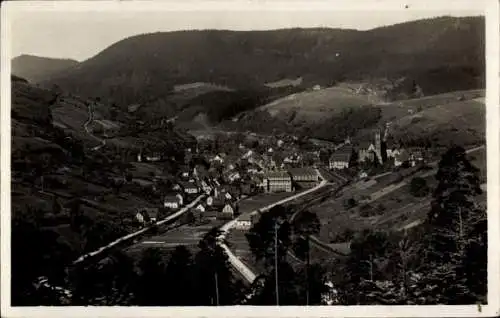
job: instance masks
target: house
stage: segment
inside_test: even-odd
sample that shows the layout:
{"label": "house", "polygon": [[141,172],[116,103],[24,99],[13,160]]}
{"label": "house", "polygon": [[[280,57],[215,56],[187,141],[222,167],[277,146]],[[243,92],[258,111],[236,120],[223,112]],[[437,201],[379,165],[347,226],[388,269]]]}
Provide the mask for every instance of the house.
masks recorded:
{"label": "house", "polygon": [[182,194],[178,193],[175,195],[178,199],[178,201],[181,207],[182,206],[184,205],[184,196],[183,198]]}
{"label": "house", "polygon": [[332,169],[340,169],[338,170],[349,168],[349,167],[354,151],[353,147],[350,144],[350,142],[346,142],[346,143],[336,150],[329,159],[329,168]]}
{"label": "house", "polygon": [[219,216],[220,219],[230,220],[234,218],[236,210],[235,206],[234,206],[231,204],[226,204],[223,209]]}
{"label": "house", "polygon": [[[146,208],[142,208],[138,209],[138,213],[142,214],[144,222],[155,222],[158,220],[159,216],[159,209],[157,208],[150,208],[144,207]],[[137,218],[137,213],[136,216]]]}
{"label": "house", "polygon": [[294,182],[317,182],[319,178],[319,177],[315,169],[311,168],[290,168],[289,172]]}
{"label": "house", "polygon": [[361,171],[359,174],[359,179],[363,180],[367,178],[368,178],[368,174],[364,171]]}
{"label": "house", "polygon": [[292,179],[288,172],[284,171],[278,171],[274,172],[270,172],[266,175],[267,185],[267,191],[270,192],[292,192]]}
{"label": "house", "polygon": [[224,161],[223,155],[219,154],[215,156],[211,159],[210,158],[210,162],[219,162],[217,163],[222,164]]}
{"label": "house", "polygon": [[217,219],[220,212],[217,210],[209,210],[203,213],[203,217],[208,220],[215,221]]}
{"label": "house", "polygon": [[195,209],[196,210],[203,213],[204,211],[205,213],[206,209],[204,205],[200,203],[200,204],[197,205]]}
{"label": "house", "polygon": [[193,182],[183,182],[182,181],[181,186],[184,192],[185,193],[189,195],[194,195],[199,193],[199,189],[197,185]]}
{"label": "house", "polygon": [[142,224],[145,223],[145,219],[142,213],[140,212],[141,211],[137,212],[135,216],[138,221]]}
{"label": "house", "polygon": [[181,207],[182,204],[177,195],[168,195],[164,197],[164,207],[173,209],[177,209]]}
{"label": "house", "polygon": [[409,163],[410,157],[410,156],[406,150],[401,150],[399,154],[397,154],[394,158],[394,165],[395,167],[399,167],[406,163]]}
{"label": "house", "polygon": [[207,198],[206,203],[208,207],[211,210],[215,210],[213,209],[219,210],[223,208],[226,200],[223,198],[216,198],[212,196],[211,196]]}
{"label": "house", "polygon": [[251,214],[247,213],[245,214],[243,214],[239,217],[238,218],[234,226],[235,229],[242,230],[248,230],[251,228],[252,224],[252,218]]}
{"label": "house", "polygon": [[374,141],[362,141],[358,143],[358,162],[373,161],[377,160],[380,163],[382,163],[381,148],[381,134],[379,129],[374,132]]}

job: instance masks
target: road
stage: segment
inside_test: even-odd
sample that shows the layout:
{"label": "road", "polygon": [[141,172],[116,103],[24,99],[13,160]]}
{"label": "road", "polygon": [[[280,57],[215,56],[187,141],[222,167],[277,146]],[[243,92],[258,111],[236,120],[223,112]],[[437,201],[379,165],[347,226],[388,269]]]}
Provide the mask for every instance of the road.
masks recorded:
{"label": "road", "polygon": [[[122,237],[94,251],[81,256],[73,262],[73,265],[80,263],[90,257],[94,257],[118,245],[127,241],[135,238],[142,234],[146,233],[151,227],[147,227]],[[180,210],[168,216],[162,220],[155,223],[156,226],[160,226],[177,218],[187,211],[192,208],[201,200],[206,196],[203,193],[190,203]]]}
{"label": "road", "polygon": [[[259,211],[261,212],[265,212],[278,205],[281,205],[294,200],[305,195],[310,194],[322,188],[329,183],[325,180],[323,178],[319,185],[315,187],[310,189],[287,198],[281,200],[264,207],[258,210],[245,213],[234,219],[230,221],[225,224],[220,228],[221,234],[218,238],[218,243],[220,247],[224,250],[231,264],[241,275],[247,282],[251,283],[256,279],[256,274],[251,271],[245,264],[238,259],[225,243],[225,239],[229,231],[233,228],[240,217]],[[322,176],[317,169],[318,176]]]}

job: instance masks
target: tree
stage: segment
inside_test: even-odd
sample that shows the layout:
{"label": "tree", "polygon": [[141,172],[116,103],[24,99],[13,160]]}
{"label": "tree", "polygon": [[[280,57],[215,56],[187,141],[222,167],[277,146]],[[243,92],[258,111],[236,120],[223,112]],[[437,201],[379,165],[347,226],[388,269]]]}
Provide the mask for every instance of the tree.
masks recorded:
{"label": "tree", "polygon": [[245,290],[241,283],[234,278],[227,256],[222,248],[217,243],[221,233],[217,228],[214,228],[206,233],[198,245],[200,250],[195,257],[195,268],[194,273],[197,284],[195,299],[196,305],[206,306],[211,305],[229,305],[238,303],[242,298],[242,293]]}
{"label": "tree", "polygon": [[453,146],[442,156],[436,177],[439,183],[433,195],[432,206],[426,223],[429,228],[428,243],[429,243],[427,256],[430,275],[428,279],[438,283],[435,291],[438,301],[450,304],[461,304],[475,302],[481,295],[475,294],[484,289],[476,284],[477,277],[471,280],[471,276],[486,277],[486,262],[479,264],[473,269],[466,265],[471,255],[478,254],[479,258],[486,259],[486,214],[476,198],[481,192],[478,170],[468,161],[464,148]]}
{"label": "tree", "polygon": [[413,196],[418,197],[423,197],[427,195],[429,191],[429,188],[427,184],[426,180],[420,177],[415,177],[411,180],[410,187],[410,192]]}
{"label": "tree", "polygon": [[184,306],[197,305],[193,301],[193,295],[196,289],[195,282],[193,279],[193,261],[191,253],[185,246],[177,246],[171,255],[166,270],[166,274],[165,283],[168,288],[165,298],[169,306]]}
{"label": "tree", "polygon": [[[267,212],[262,214],[259,220],[245,235],[249,244],[252,253],[258,262],[263,262],[267,267],[274,266],[275,256],[275,251],[279,258],[283,258],[286,256],[288,249],[291,244],[290,231],[290,225],[287,220],[287,211],[285,207],[281,206],[276,206]],[[275,232],[277,231],[278,243],[279,241],[277,252],[275,249]]]}
{"label": "tree", "polygon": [[166,267],[160,250],[156,248],[150,248],[144,251],[138,265],[140,271],[138,284],[136,294],[136,300],[138,305],[145,306],[160,306],[166,303],[166,296],[164,292],[166,288],[173,288],[164,284],[165,280]]}

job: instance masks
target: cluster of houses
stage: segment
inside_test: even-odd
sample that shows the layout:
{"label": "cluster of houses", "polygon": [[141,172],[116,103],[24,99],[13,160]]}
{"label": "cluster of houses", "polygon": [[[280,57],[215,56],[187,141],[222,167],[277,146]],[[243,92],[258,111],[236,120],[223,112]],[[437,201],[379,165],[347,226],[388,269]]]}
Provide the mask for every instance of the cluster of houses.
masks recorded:
{"label": "cluster of houses", "polygon": [[291,192],[297,189],[311,188],[318,184],[321,180],[317,171],[311,167],[307,167],[305,168],[292,168],[288,170],[275,171],[271,171],[267,173],[263,183],[264,192]]}
{"label": "cluster of houses", "polygon": [[397,144],[392,144],[384,137],[382,140],[380,130],[376,130],[374,134],[374,141],[361,141],[354,144],[348,138],[340,147],[335,150],[329,159],[329,168],[339,170],[348,168],[352,165],[354,160],[360,163],[368,161],[383,164],[388,161],[392,161],[395,167],[400,167],[404,165],[413,166],[417,165],[425,160],[425,149],[416,147],[406,149]]}

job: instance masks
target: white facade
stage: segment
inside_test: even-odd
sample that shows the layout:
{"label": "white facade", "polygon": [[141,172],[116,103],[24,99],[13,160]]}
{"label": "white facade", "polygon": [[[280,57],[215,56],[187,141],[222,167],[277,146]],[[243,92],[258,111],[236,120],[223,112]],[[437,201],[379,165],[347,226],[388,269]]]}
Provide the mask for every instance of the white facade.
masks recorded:
{"label": "white facade", "polygon": [[196,211],[197,210],[201,212],[205,212],[206,211],[205,207],[201,204],[200,204],[196,207]]}
{"label": "white facade", "polygon": [[138,212],[137,211],[136,218],[140,223],[144,223],[144,215],[143,217],[142,213]]}
{"label": "white facade", "polygon": [[179,205],[182,206],[184,203],[184,199],[182,195],[181,194],[177,194],[176,197],[177,197],[179,201]]}
{"label": "white facade", "polygon": [[330,161],[329,164],[329,168],[332,169],[347,169],[349,166],[349,162],[345,161],[338,161],[334,160],[336,161]]}
{"label": "white facade", "polygon": [[167,202],[168,201],[164,202],[164,207],[169,208],[175,209],[179,208],[179,203],[177,202],[171,202],[169,201]]}
{"label": "white facade", "polygon": [[241,230],[248,230],[250,229],[252,224],[250,220],[237,220],[235,224],[235,228]]}

